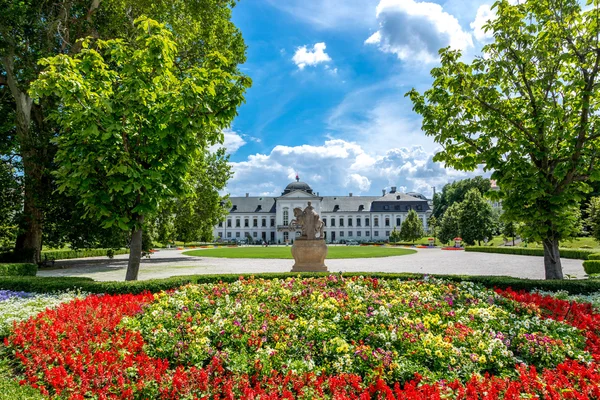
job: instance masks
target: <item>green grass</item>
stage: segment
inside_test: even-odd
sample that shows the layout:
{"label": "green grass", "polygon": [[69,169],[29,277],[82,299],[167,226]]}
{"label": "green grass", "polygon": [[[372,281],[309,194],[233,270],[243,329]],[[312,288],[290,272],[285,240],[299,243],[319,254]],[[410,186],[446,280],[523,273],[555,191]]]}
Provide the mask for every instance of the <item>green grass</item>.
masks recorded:
{"label": "green grass", "polygon": [[[185,252],[182,254],[193,256],[215,257],[224,258],[249,258],[272,259],[292,259],[291,251],[291,247],[239,247],[235,248],[226,248],[212,249],[194,250]],[[416,252],[415,250],[401,248],[379,247],[355,246],[330,246],[328,249],[327,259],[373,258],[376,257],[385,257],[412,254]]]}
{"label": "green grass", "polygon": [[[600,243],[594,239],[590,237],[579,237],[569,241],[565,240],[560,242],[560,248],[583,248],[596,249],[600,250]],[[528,243],[527,247],[541,248],[543,247],[541,243]],[[519,246],[523,247],[524,243],[519,244]]]}

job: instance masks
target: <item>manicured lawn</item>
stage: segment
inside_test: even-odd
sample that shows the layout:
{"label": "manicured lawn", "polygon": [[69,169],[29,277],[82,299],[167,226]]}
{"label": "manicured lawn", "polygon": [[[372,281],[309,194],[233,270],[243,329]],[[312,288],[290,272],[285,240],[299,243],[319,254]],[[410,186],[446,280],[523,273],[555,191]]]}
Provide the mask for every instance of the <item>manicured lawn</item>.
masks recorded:
{"label": "manicured lawn", "polygon": [[[195,250],[184,252],[184,255],[226,258],[251,258],[274,259],[292,259],[291,251],[291,247],[238,247],[236,248],[224,248]],[[416,252],[415,250],[402,248],[355,246],[329,246],[327,259],[367,258],[396,256],[403,255],[412,254]]]}

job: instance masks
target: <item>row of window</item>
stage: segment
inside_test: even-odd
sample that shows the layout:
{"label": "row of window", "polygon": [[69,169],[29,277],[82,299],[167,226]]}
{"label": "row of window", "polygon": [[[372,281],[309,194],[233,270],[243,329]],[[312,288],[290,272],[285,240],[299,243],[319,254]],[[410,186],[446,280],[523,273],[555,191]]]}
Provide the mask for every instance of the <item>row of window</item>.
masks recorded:
{"label": "row of window", "polygon": [[[347,220],[347,226],[352,227],[355,221],[357,227],[361,227],[362,222],[362,218],[358,218],[354,219],[350,217]],[[390,227],[391,219],[387,216],[384,220],[384,227]],[[379,227],[379,218],[374,216],[373,221],[373,227]],[[331,227],[336,227],[336,218],[330,218],[329,221]],[[339,227],[344,227],[345,219],[340,217],[338,220],[339,222]],[[370,223],[370,219],[365,217],[364,222],[364,226],[368,227]],[[397,216],[396,221],[396,226],[400,226],[402,222],[401,218]],[[323,218],[324,225],[327,226],[328,220],[327,218]]]}
{"label": "row of window", "polygon": [[[240,228],[241,226],[241,221],[239,218],[235,220],[235,227]],[[267,227],[267,221],[264,217],[261,221],[261,227]],[[254,227],[258,227],[258,219],[254,218],[252,222],[252,226]],[[244,227],[249,227],[249,219],[245,217],[244,222]],[[227,227],[230,228],[232,227],[232,220],[228,218],[227,223]],[[274,227],[275,225],[275,219],[271,219],[270,222],[270,227]],[[222,220],[218,225],[220,228],[224,226]]]}
{"label": "row of window", "polygon": [[[338,232],[339,237],[343,237],[347,234],[348,237],[353,237],[356,232],[356,237],[360,237],[364,235],[364,236],[369,237],[370,235],[370,231],[364,231],[366,232],[358,231],[354,232],[350,231],[345,232],[343,231]],[[227,232],[226,235],[227,238],[233,238],[231,237],[240,238],[241,236],[242,232],[236,231],[238,232]],[[373,237],[379,237],[379,231],[373,231]],[[258,236],[258,232],[252,232],[252,237],[257,238]],[[223,233],[218,231],[218,237],[223,239]],[[390,231],[385,231],[385,236],[387,237],[390,235]],[[284,239],[290,234],[288,232],[284,232]],[[267,234],[263,231],[261,236],[265,236]],[[296,234],[299,235],[299,232]],[[327,235],[327,232],[324,233]]]}

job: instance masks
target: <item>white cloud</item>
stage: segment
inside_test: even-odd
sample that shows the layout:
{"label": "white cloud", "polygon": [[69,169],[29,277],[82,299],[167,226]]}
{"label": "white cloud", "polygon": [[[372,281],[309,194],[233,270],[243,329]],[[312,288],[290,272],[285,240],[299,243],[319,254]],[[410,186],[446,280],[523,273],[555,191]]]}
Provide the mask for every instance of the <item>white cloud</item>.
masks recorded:
{"label": "white cloud", "polygon": [[306,45],[304,46],[298,47],[292,59],[299,69],[303,70],[305,66],[316,66],[317,64],[331,61],[331,59],[327,53],[325,53],[326,45],[324,42],[314,44],[312,50],[308,50]]}
{"label": "white cloud", "polygon": [[473,30],[473,34],[476,40],[483,43],[490,41],[493,37],[493,33],[489,30],[486,32],[483,27],[487,22],[496,18],[496,15],[489,5],[485,4],[479,7],[474,21],[470,23],[470,26]]}
{"label": "white cloud", "polygon": [[261,139],[244,134],[236,132],[230,129],[226,129],[223,131],[224,139],[223,144],[216,144],[210,147],[208,151],[215,151],[219,148],[223,147],[227,149],[227,153],[232,154],[236,152],[240,148],[245,145],[249,141],[260,143]]}
{"label": "white cloud", "polygon": [[444,184],[455,180],[474,176],[483,172],[462,172],[445,168],[440,164],[432,161],[433,152],[427,152],[420,146],[392,148],[381,155],[367,151],[360,144],[340,139],[326,141],[319,145],[275,146],[269,154],[257,154],[249,156],[245,161],[232,163],[234,174],[227,187],[228,192],[236,196],[249,192],[253,195],[279,196],[288,183],[293,181],[297,172],[301,180],[308,183],[314,190],[322,195],[343,195],[351,192],[356,195],[379,195],[382,189],[394,186],[401,188],[405,191],[418,191],[428,196],[432,196],[432,185],[440,189]]}
{"label": "white cloud", "polygon": [[439,4],[427,2],[419,2],[412,0],[381,0],[377,8],[376,14],[379,22],[379,30],[372,34],[365,42],[366,44],[377,45],[381,51],[394,54],[403,61],[432,63],[438,60],[438,49],[449,46],[455,49],[466,50],[473,46],[471,34],[464,31],[455,17],[444,11]]}

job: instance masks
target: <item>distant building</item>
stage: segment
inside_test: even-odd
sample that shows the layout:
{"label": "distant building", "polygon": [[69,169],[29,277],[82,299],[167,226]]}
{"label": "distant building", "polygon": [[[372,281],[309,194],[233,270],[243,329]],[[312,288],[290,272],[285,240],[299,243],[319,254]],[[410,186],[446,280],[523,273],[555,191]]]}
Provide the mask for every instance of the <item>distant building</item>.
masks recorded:
{"label": "distant building", "polygon": [[288,185],[279,197],[251,197],[248,192],[245,197],[230,197],[232,206],[225,220],[216,225],[213,232],[214,237],[227,241],[238,240],[266,241],[273,243],[284,243],[294,238],[298,233],[289,231],[288,224],[294,218],[293,211],[297,206],[305,209],[309,200],[324,222],[325,226],[324,234],[327,242],[332,243],[348,240],[361,241],[386,241],[395,226],[398,230],[410,210],[415,210],[422,222],[425,229],[427,229],[427,219],[431,213],[429,202],[423,195],[415,192],[405,193],[397,192],[396,187],[392,187],[389,193],[383,190],[382,196],[355,196],[351,193],[347,196],[319,196],[307,183],[301,182],[297,176],[295,181]]}

